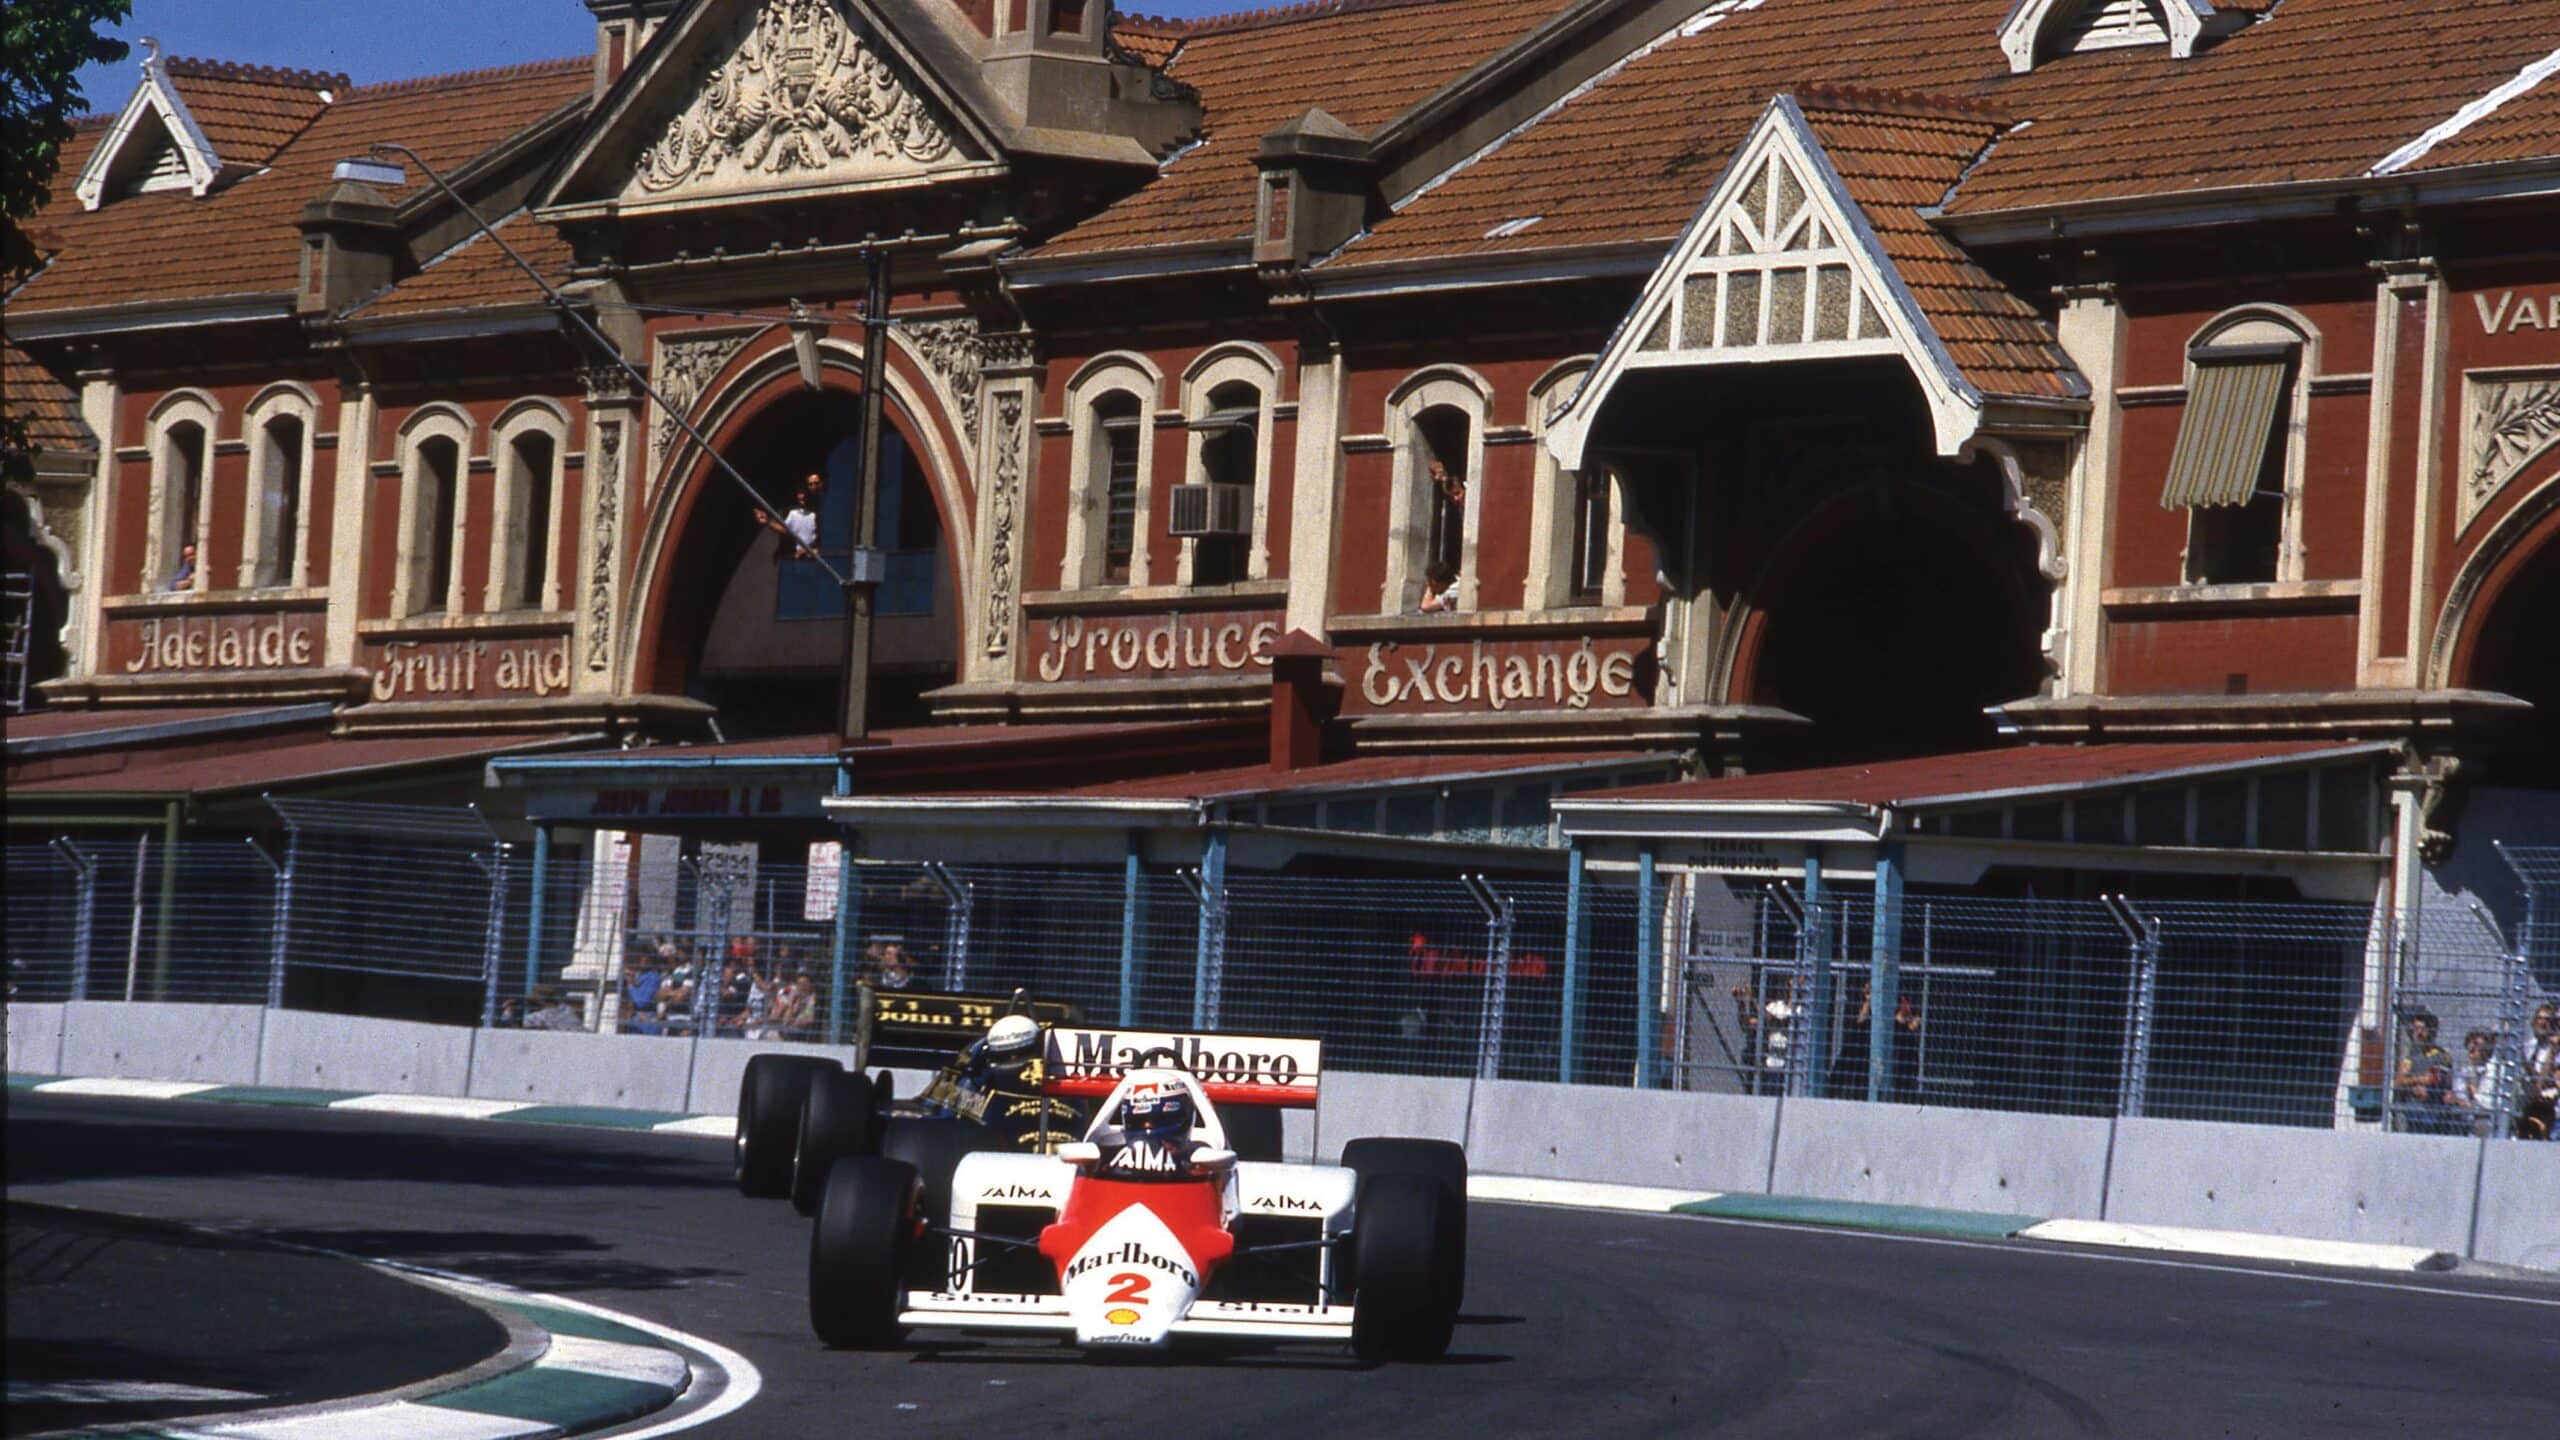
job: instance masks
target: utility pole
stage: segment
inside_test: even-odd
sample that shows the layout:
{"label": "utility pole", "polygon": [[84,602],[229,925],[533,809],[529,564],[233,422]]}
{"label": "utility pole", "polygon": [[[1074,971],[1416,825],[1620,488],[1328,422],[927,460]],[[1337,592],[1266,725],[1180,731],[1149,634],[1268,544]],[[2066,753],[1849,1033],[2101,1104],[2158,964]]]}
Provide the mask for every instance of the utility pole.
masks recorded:
{"label": "utility pole", "polygon": [[866,249],[867,279],[864,322],[860,451],[854,492],[855,518],[854,549],[841,582],[846,619],[845,649],[839,695],[839,733],[842,749],[869,743],[868,688],[877,588],[886,566],[879,544],[878,515],[883,447],[885,363],[889,329],[890,254],[876,245]]}

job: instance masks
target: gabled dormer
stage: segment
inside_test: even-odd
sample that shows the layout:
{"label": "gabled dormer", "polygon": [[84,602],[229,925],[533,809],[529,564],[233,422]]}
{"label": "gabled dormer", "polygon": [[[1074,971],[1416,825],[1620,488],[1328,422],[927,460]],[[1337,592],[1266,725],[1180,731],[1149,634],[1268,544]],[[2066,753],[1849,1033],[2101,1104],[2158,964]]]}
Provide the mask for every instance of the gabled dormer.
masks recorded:
{"label": "gabled dormer", "polygon": [[2012,73],[2026,73],[2039,64],[2069,54],[2102,49],[2165,46],[2175,58],[2188,58],[2204,43],[2245,27],[2255,16],[2248,0],[2217,6],[2212,0],[2018,0],[2001,26],[2000,41]]}
{"label": "gabled dormer", "polygon": [[345,75],[175,58],[163,60],[156,41],[145,37],[142,81],[84,167],[74,191],[85,209],[92,210],[127,195],[178,190],[199,198],[266,165],[280,147],[327,108],[347,82]]}
{"label": "gabled dormer", "polygon": [[84,168],[74,190],[86,211],[128,194],[183,190],[201,199],[224,179],[221,159],[172,84],[155,40],[147,37],[141,41],[146,53],[141,67],[143,79]]}

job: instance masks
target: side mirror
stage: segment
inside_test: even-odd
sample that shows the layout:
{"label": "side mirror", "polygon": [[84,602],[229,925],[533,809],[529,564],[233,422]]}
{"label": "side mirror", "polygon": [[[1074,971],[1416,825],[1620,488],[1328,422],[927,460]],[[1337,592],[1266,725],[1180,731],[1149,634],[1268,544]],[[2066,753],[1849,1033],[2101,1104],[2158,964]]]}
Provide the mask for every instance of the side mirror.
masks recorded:
{"label": "side mirror", "polygon": [[1098,1163],[1101,1157],[1101,1147],[1093,1142],[1074,1141],[1060,1144],[1053,1153],[1057,1159],[1073,1164],[1082,1165]]}
{"label": "side mirror", "polygon": [[1205,1146],[1191,1153],[1191,1161],[1195,1167],[1206,1169],[1224,1169],[1232,1166],[1238,1159],[1236,1152],[1230,1149]]}

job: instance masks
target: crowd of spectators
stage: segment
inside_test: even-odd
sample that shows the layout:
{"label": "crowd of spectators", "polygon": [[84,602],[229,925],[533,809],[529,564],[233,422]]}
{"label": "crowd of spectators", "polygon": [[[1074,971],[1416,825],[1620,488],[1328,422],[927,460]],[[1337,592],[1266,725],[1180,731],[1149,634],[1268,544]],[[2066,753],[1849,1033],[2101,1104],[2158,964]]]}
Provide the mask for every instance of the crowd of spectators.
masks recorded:
{"label": "crowd of spectators", "polygon": [[[625,964],[619,1029],[627,1033],[685,1036],[700,1033],[731,1038],[816,1041],[825,1038],[831,1006],[824,949],[781,937],[770,941],[744,934],[730,937],[724,951],[708,954],[688,938],[666,938],[635,952]],[[887,935],[865,945],[857,973],[848,978],[848,984],[868,983],[876,990],[904,990],[917,985],[918,971],[901,937]]]}
{"label": "crowd of spectators", "polygon": [[2555,1136],[2555,1105],[2560,1105],[2560,1002],[2544,1001],[2532,1011],[2529,1036],[2517,1055],[2494,1029],[2473,1027],[2464,1034],[2462,1055],[2453,1055],[2439,1039],[2440,1021],[2432,1011],[2420,1007],[2406,1015],[2404,1039],[2392,1083],[2394,1103],[2412,1132],[2451,1135],[2485,1135],[2502,1130],[2522,1139],[2550,1140]]}

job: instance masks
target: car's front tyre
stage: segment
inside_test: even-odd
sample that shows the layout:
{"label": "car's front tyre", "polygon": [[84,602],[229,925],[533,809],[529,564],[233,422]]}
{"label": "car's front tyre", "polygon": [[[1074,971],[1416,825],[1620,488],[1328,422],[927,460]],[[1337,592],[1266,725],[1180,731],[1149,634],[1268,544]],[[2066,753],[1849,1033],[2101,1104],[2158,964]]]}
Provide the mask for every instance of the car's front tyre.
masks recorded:
{"label": "car's front tyre", "polygon": [[913,1166],[871,1155],[837,1159],[827,1173],[811,1239],[808,1286],[810,1322],[818,1338],[830,1348],[878,1348],[896,1344],[905,1334],[897,1319],[904,1301],[906,1268],[921,1222],[919,1185]]}
{"label": "car's front tyre", "polygon": [[1453,1336],[1456,1308],[1454,1288],[1445,1272],[1447,1252],[1441,1232],[1443,1210],[1439,1185],[1427,1175],[1389,1172],[1369,1179],[1362,1187],[1356,1213],[1353,1243],[1357,1275],[1352,1343],[1355,1355],[1368,1362],[1430,1360],[1446,1355]]}

